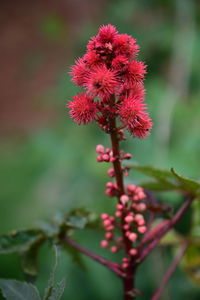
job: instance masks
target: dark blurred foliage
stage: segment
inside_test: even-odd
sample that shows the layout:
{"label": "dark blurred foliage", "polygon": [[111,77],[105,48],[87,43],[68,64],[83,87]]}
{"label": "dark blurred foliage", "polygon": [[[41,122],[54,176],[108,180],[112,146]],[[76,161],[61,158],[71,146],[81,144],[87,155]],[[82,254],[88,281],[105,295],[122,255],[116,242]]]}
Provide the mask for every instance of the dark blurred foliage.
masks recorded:
{"label": "dark blurred foliage", "polygon": [[[49,218],[57,213],[79,205],[84,205],[100,213],[105,210],[112,211],[113,202],[106,198],[103,192],[106,180],[106,166],[97,164],[94,150],[97,143],[109,145],[108,137],[92,124],[86,127],[79,127],[70,120],[64,104],[79,90],[70,82],[68,71],[75,58],[84,54],[86,44],[90,36],[95,35],[100,25],[110,23],[117,26],[118,30],[133,35],[141,47],[140,57],[149,65],[145,86],[147,91],[146,97],[154,123],[152,135],[145,140],[137,140],[130,137],[124,146],[128,151],[134,153],[134,160],[140,163],[169,168],[173,166],[181,173],[194,178],[199,178],[200,128],[200,2],[193,0],[142,0],[138,1],[124,0],[84,0],[38,0],[32,1],[0,1],[0,83],[1,99],[0,103],[1,145],[0,154],[1,174],[0,205],[1,234],[15,228],[20,229],[32,226],[40,220]],[[85,269],[80,269],[63,251],[59,257],[60,265],[58,276],[66,276],[67,284],[64,298],[80,300],[90,299],[97,300],[121,299],[121,287],[118,279],[102,267],[84,257]],[[141,268],[137,280],[137,286],[145,292],[141,299],[149,299],[152,292],[159,283],[163,273],[170,261],[171,250],[164,252],[157,249]],[[163,296],[163,300],[200,299],[200,289],[178,268]],[[0,277],[24,279],[18,258],[14,256],[4,257],[0,256]],[[48,278],[53,252],[45,246],[40,255],[40,273],[36,283],[42,291]],[[100,250],[99,243],[102,234],[88,231],[80,234],[78,238],[82,244],[104,255],[104,251]],[[180,198],[173,194],[162,197],[176,207],[180,202]],[[139,177],[132,172],[128,180],[140,181]],[[188,217],[180,228],[187,230]]]}

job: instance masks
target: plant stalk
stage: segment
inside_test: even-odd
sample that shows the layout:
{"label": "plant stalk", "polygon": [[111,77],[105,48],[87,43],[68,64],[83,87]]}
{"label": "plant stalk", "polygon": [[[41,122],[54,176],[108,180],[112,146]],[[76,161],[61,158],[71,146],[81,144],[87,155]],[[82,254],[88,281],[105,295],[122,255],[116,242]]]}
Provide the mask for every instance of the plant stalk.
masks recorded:
{"label": "plant stalk", "polygon": [[[110,135],[111,141],[114,160],[113,165],[115,173],[116,181],[119,191],[118,201],[120,201],[120,196],[124,194],[125,194],[125,192],[123,180],[123,173],[120,158],[120,154],[119,141],[117,128],[116,123],[116,118],[114,117],[110,119],[111,134],[110,132]],[[124,294],[124,300],[130,300],[135,298],[132,294],[134,289],[134,280],[135,272],[133,266],[133,259],[131,258],[129,265],[125,271],[126,272],[126,276],[123,280]],[[129,252],[131,248],[132,245],[130,241],[126,236],[125,234],[125,230],[123,229],[124,221],[124,216],[123,214],[121,218],[122,232],[123,239],[125,246],[126,254],[130,257]]]}
{"label": "plant stalk", "polygon": [[102,257],[96,254],[81,246],[74,241],[69,238],[70,237],[65,236],[63,239],[63,241],[80,252],[84,254],[92,259],[105,266],[110,270],[120,277],[123,278],[124,278],[125,274],[121,268],[117,263],[110,261],[109,261]]}

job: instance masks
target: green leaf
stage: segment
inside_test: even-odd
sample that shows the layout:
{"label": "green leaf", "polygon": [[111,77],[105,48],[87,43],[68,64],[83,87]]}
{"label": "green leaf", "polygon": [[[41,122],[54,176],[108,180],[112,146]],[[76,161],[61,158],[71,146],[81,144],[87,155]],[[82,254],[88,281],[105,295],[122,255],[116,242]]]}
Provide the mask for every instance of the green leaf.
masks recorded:
{"label": "green leaf", "polygon": [[55,223],[51,221],[53,220],[49,221],[40,221],[39,224],[40,229],[41,229],[48,238],[51,238],[49,239],[56,237],[59,232],[60,223],[55,222],[57,223],[55,224]]}
{"label": "green leaf", "polygon": [[14,280],[12,280],[0,279],[0,287],[2,291],[3,296],[8,300],[41,300],[37,288],[35,287],[31,284],[25,282],[21,282]]}
{"label": "green leaf", "polygon": [[149,166],[140,166],[135,164],[131,164],[133,165],[127,166],[134,169],[152,178],[154,181],[147,182],[141,183],[141,186],[148,189],[156,191],[160,191],[179,190],[195,197],[200,197],[200,183],[197,181],[184,177],[180,175],[172,168],[171,171],[165,170],[160,169]]}
{"label": "green leaf", "polygon": [[78,229],[82,229],[86,227],[97,227],[98,225],[97,219],[97,215],[93,212],[86,210],[88,209],[82,208],[77,208],[68,213],[65,217],[64,224],[71,228]]}
{"label": "green leaf", "polygon": [[182,236],[177,232],[173,229],[171,229],[168,233],[164,235],[164,237],[160,240],[160,244],[164,246],[175,246],[180,244],[184,241],[184,237]]}
{"label": "green leaf", "polygon": [[170,191],[175,190],[178,188],[172,184],[168,182],[155,182],[151,181],[153,182],[145,182],[140,184],[140,186],[146,189],[148,189],[154,191],[162,192],[163,191]]}
{"label": "green leaf", "polygon": [[21,257],[21,262],[24,273],[31,276],[36,276],[38,272],[37,258],[39,250],[45,239],[41,239],[32,244],[29,250],[23,253]]}
{"label": "green leaf", "polygon": [[66,243],[63,246],[64,248],[67,252],[71,258],[78,266],[84,270],[86,270],[86,267],[83,259],[79,251],[76,250],[70,246]]}
{"label": "green leaf", "polygon": [[171,172],[173,175],[178,181],[180,189],[182,189],[193,195],[197,197],[200,196],[200,183],[194,180],[187,178],[184,177],[180,175],[172,168],[171,167]]}
{"label": "green leaf", "polygon": [[57,263],[58,251],[56,246],[54,246],[55,260],[53,265],[52,268],[48,282],[48,285],[45,292],[44,299],[42,300],[48,300],[52,293],[52,291],[54,283],[54,279],[56,271],[57,265]]}
{"label": "green leaf", "polygon": [[192,281],[196,284],[200,286],[200,245],[191,245],[186,251],[185,255],[182,261],[181,265],[186,273]]}
{"label": "green leaf", "polygon": [[31,230],[18,231],[14,231],[9,234],[4,235],[0,236],[0,254],[17,253],[28,251],[32,246],[33,245],[38,242],[42,239],[44,239],[44,236],[42,232],[38,229],[29,229]]}
{"label": "green leaf", "polygon": [[69,216],[66,221],[66,225],[67,225],[73,228],[83,229],[87,223],[87,218],[82,216]]}
{"label": "green leaf", "polygon": [[63,280],[55,285],[54,283],[57,266],[58,251],[56,246],[54,247],[55,253],[55,262],[54,262],[48,283],[47,290],[46,288],[45,294],[43,300],[59,300],[61,297],[64,291],[65,285],[65,280]]}
{"label": "green leaf", "polygon": [[134,164],[133,163],[130,167],[128,164],[128,167],[132,168],[139,171],[140,172],[148,176],[155,178],[159,180],[162,179],[166,179],[170,177],[171,177],[171,172],[167,170],[155,168],[151,166],[142,166]]}
{"label": "green leaf", "polygon": [[53,287],[51,296],[47,299],[50,300],[60,300],[64,292],[65,287],[66,283],[64,278],[62,281],[58,283]]}

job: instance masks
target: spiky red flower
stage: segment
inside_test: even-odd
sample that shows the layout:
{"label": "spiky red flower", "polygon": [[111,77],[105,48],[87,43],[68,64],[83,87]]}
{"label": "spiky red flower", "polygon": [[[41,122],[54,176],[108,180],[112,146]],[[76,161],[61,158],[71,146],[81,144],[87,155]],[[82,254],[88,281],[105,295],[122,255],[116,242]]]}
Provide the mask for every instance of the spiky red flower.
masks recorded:
{"label": "spiky red flower", "polygon": [[116,73],[113,71],[108,69],[105,65],[101,65],[94,68],[93,69],[88,76],[88,78],[84,86],[93,97],[97,96],[101,99],[104,100],[108,100],[112,94],[114,94],[116,88],[118,84],[118,79]]}
{"label": "spiky red flower", "polygon": [[148,135],[150,134],[150,129],[151,131],[152,125],[151,119],[146,112],[142,114],[138,115],[137,120],[132,124],[128,126],[128,130],[129,130],[131,134],[138,138],[144,138]]}
{"label": "spiky red flower", "polygon": [[[144,76],[146,73],[146,65],[142,62],[135,59],[135,57],[139,51],[139,47],[136,42],[136,40],[127,34],[119,34],[114,25],[107,25],[100,27],[97,35],[91,38],[87,46],[86,54],[81,58],[77,60],[71,71],[72,79],[76,84],[83,87],[86,91],[87,97],[84,93],[74,97],[74,101],[67,106],[71,108],[70,115],[78,124],[85,124],[94,119],[101,128],[106,132],[110,132],[110,118],[119,116],[121,120],[128,130],[136,137],[145,137],[152,126],[150,118],[145,110],[144,99],[145,90],[143,84]],[[99,98],[96,104],[93,101],[95,97]]]}
{"label": "spiky red flower", "polygon": [[124,72],[124,82],[128,89],[129,88],[130,88],[137,83],[141,83],[143,81],[144,77],[144,76],[147,72],[146,71],[146,66],[143,62],[134,60],[130,62],[127,68],[126,72]]}
{"label": "spiky red flower", "polygon": [[132,57],[136,56],[139,51],[139,47],[136,43],[136,40],[134,39],[130,36],[126,34],[117,34],[114,39],[113,46],[115,50],[115,53],[118,54],[126,55],[128,58],[132,58]]}
{"label": "spiky red flower", "polygon": [[115,36],[117,35],[118,31],[117,31],[115,26],[108,24],[109,25],[104,25],[100,27],[97,37],[97,40],[102,43],[108,43],[112,42]]}
{"label": "spiky red flower", "polygon": [[100,59],[99,53],[98,55],[96,52],[97,51],[88,51],[83,57],[83,61],[88,68],[91,68],[98,65],[102,63]]}
{"label": "spiky red flower", "polygon": [[71,71],[70,73],[72,77],[72,81],[74,81],[77,85],[81,86],[85,83],[87,76],[89,72],[87,68],[83,58],[80,58],[76,60],[76,64],[71,67]]}
{"label": "spiky red flower", "polygon": [[129,63],[129,61],[127,57],[123,55],[119,55],[115,57],[112,61],[112,68],[117,71],[120,72],[124,71],[127,67]]}
{"label": "spiky red flower", "polygon": [[135,136],[141,138],[145,137],[149,132],[152,126],[151,119],[150,120],[148,113],[144,110],[146,110],[146,105],[136,96],[132,96],[134,97],[129,97],[124,99],[124,101],[120,104],[119,109],[119,114],[121,118],[122,121],[130,132]]}
{"label": "spiky red flower", "polygon": [[141,81],[130,86],[125,85],[127,84],[123,84],[121,85],[120,94],[120,100],[122,100],[126,97],[135,97],[139,99],[140,99],[141,102],[143,102],[145,93],[144,85]]}
{"label": "spiky red flower", "polygon": [[81,93],[73,97],[72,96],[73,101],[70,101],[67,106],[67,107],[71,109],[69,112],[71,118],[73,118],[75,122],[79,124],[79,125],[84,124],[86,124],[94,120],[97,116],[97,109],[96,105],[93,101],[93,98],[90,97],[86,94]]}

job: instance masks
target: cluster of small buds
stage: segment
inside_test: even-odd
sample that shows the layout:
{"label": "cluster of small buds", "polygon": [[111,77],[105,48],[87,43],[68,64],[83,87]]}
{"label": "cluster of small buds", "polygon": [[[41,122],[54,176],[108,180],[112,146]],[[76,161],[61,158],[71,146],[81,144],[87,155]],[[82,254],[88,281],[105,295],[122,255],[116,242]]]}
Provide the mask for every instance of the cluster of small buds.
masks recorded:
{"label": "cluster of small buds", "polygon": [[116,159],[113,158],[113,153],[111,149],[110,148],[106,148],[106,150],[103,145],[97,145],[96,148],[96,153],[98,153],[97,160],[97,162],[112,162]]}
{"label": "cluster of small buds", "polygon": [[116,229],[117,225],[117,223],[114,217],[107,214],[108,213],[103,213],[101,216],[102,221],[105,232],[105,239],[100,242],[102,248],[109,248],[112,253],[116,253],[119,250],[121,242],[118,238],[117,240],[115,239],[114,230]]}
{"label": "cluster of small buds", "polygon": [[[147,229],[145,222],[144,216],[139,212],[144,212],[146,209],[146,205],[142,202],[146,197],[143,188],[131,184],[126,186],[127,194],[121,195],[120,198],[120,203],[116,204],[115,217],[104,213],[101,216],[103,222],[103,226],[106,232],[105,235],[105,240],[101,241],[101,247],[105,248],[109,246],[111,240],[113,245],[114,241],[117,250],[123,247],[123,238],[115,240],[114,237],[114,231],[118,228],[122,228],[124,234],[129,240],[132,243],[136,246],[140,235],[145,233]],[[110,182],[107,184],[107,188],[109,191],[108,195],[112,194],[113,197],[114,192],[113,192],[116,187],[115,183]],[[129,254],[131,256],[137,255],[137,249],[134,247],[130,249]],[[122,267],[125,268],[128,266],[128,262],[122,261]],[[112,251],[110,248],[111,252],[116,252]]]}
{"label": "cluster of small buds", "polygon": [[[151,120],[146,110],[147,108],[144,102],[144,97],[145,91],[143,82],[146,71],[146,65],[137,59],[137,55],[139,51],[139,47],[134,38],[126,34],[119,34],[115,26],[109,24],[100,28],[97,35],[91,38],[87,46],[87,50],[85,55],[77,60],[75,65],[71,69],[72,81],[77,85],[82,87],[83,91],[72,98],[68,105],[70,117],[74,119],[74,121],[80,125],[95,121],[105,131],[109,133],[112,130],[110,120],[114,117],[119,119],[121,123],[121,128],[125,128],[134,136],[138,138],[143,138],[147,136],[152,126]],[[124,140],[124,133],[122,129],[118,129],[118,134],[119,140]]]}
{"label": "cluster of small buds", "polygon": [[119,190],[117,184],[112,182],[107,182],[106,187],[106,189],[105,194],[110,197],[113,197],[118,196],[119,192]]}
{"label": "cluster of small buds", "polygon": [[146,194],[144,192],[143,188],[135,186],[136,185],[130,184],[132,185],[127,185],[127,187],[126,187],[129,198],[133,200],[132,203],[132,207],[135,211],[140,212],[144,212],[147,208],[146,204],[142,201],[146,198]]}
{"label": "cluster of small buds", "polygon": [[[114,168],[109,168],[107,172],[107,175],[110,177],[115,177],[115,173]],[[127,167],[122,167],[122,170],[125,176],[128,176],[129,174],[129,168]]]}
{"label": "cluster of small buds", "polygon": [[[102,145],[100,144],[98,145],[97,145],[95,150],[98,155],[97,158],[97,162],[109,162],[113,163],[116,159],[117,158],[113,156],[113,152],[110,148],[106,148]],[[127,160],[131,159],[132,158],[132,154],[128,153],[126,153],[122,150],[121,149],[119,159],[120,161]],[[110,177],[114,177],[114,175],[112,171],[109,171],[108,174]],[[122,170],[127,172],[128,168],[126,168],[124,166]]]}

